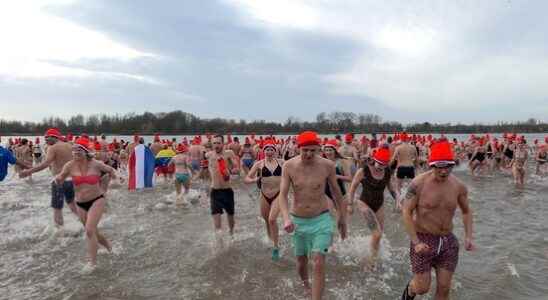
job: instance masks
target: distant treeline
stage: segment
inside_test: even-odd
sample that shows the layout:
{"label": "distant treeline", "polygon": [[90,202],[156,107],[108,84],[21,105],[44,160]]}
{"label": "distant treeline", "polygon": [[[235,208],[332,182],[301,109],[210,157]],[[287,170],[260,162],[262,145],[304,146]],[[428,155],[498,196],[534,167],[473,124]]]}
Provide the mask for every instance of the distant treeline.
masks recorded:
{"label": "distant treeline", "polygon": [[46,118],[40,122],[25,122],[0,120],[0,135],[42,135],[49,127],[58,127],[63,133],[82,134],[80,133],[97,134],[103,133],[124,135],[139,134],[144,135],[157,133],[172,135],[189,135],[209,133],[256,134],[260,135],[273,134],[292,134],[311,129],[324,134],[352,132],[357,133],[389,133],[405,131],[412,133],[476,133],[499,132],[534,133],[548,132],[548,123],[532,119],[521,122],[499,122],[491,125],[481,124],[441,124],[428,122],[404,125],[398,122],[390,121],[383,121],[380,116],[373,114],[346,112],[319,113],[314,121],[303,121],[295,117],[290,117],[283,123],[260,120],[252,121],[216,118],[210,119],[200,118],[192,114],[180,111],[174,111],[166,113],[154,113],[146,112],[142,114],[131,113],[123,115],[95,115],[85,116],[80,114],[72,117],[67,120],[57,117]]}

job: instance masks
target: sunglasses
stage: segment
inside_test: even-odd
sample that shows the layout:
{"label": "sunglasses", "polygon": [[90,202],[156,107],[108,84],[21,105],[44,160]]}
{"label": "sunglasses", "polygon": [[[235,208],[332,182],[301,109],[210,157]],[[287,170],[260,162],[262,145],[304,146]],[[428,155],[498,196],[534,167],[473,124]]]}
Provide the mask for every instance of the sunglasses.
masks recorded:
{"label": "sunglasses", "polygon": [[369,161],[369,165],[373,167],[373,166],[377,168],[385,168],[388,166],[384,164],[382,164],[378,162],[373,159],[370,159]]}
{"label": "sunglasses", "polygon": [[440,163],[439,164],[435,164],[431,166],[434,168],[439,169],[445,169],[449,170],[453,168],[454,166],[454,164]]}

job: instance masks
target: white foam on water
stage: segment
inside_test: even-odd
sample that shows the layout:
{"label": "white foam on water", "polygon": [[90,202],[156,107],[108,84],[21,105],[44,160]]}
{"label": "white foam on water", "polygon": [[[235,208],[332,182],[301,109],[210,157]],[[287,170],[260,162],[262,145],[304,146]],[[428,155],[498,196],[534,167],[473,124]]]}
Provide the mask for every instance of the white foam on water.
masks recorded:
{"label": "white foam on water", "polygon": [[508,262],[507,265],[508,270],[509,270],[511,275],[515,277],[520,277],[519,273],[518,273],[516,268],[514,264],[510,262]]}
{"label": "white foam on water", "polygon": [[93,265],[90,263],[85,263],[80,271],[80,274],[85,275],[89,275],[93,273],[97,268],[97,266]]}

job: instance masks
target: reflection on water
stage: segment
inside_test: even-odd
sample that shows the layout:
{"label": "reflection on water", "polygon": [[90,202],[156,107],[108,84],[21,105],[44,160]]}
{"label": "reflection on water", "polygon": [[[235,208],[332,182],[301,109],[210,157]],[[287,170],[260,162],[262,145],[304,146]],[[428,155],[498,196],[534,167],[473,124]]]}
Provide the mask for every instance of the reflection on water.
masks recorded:
{"label": "reflection on water", "polygon": [[[86,254],[83,230],[75,217],[65,208],[66,227],[58,233],[52,225],[49,195],[49,175],[44,172],[34,176],[33,184],[13,177],[0,184],[0,283],[0,299],[304,299],[296,271],[288,234],[281,233],[282,259],[276,263],[270,261],[270,243],[265,236],[263,220],[259,217],[256,187],[236,184],[237,230],[234,238],[223,237],[224,248],[216,247],[217,239],[213,234],[208,199],[200,186],[193,186],[192,198],[198,203],[180,208],[174,206],[175,195],[171,186],[158,186],[152,191],[130,193],[122,185],[109,192],[109,209],[100,226],[102,230],[113,242],[114,252],[99,251],[99,267],[91,274],[82,274]],[[545,218],[547,211],[548,179],[529,175],[525,189],[516,189],[508,175],[500,174],[472,179],[462,165],[454,171],[468,186],[475,217],[475,235],[478,251],[471,253],[462,252],[452,288],[452,299],[544,299],[548,291],[548,223]],[[350,238],[342,243],[339,238],[328,258],[326,299],[397,299],[411,275],[408,257],[408,240],[398,213],[394,212],[392,198],[387,194],[386,222],[377,269],[364,271],[362,259],[369,251],[370,230],[361,216],[355,213],[350,219]],[[459,213],[455,222],[457,237],[463,237],[462,222]],[[532,164],[527,171],[532,174]]]}

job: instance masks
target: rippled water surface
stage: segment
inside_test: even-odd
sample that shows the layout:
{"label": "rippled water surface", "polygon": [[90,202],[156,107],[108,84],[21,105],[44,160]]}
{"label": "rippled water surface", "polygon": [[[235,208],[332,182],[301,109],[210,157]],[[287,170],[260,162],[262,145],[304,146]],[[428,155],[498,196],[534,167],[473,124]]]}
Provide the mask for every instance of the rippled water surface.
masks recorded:
{"label": "rippled water surface", "polygon": [[[258,216],[257,192],[255,187],[236,184],[237,229],[233,241],[225,237],[222,248],[216,247],[216,239],[213,234],[208,200],[205,196],[197,203],[186,208],[175,208],[172,203],[175,197],[173,187],[159,184],[154,190],[130,193],[122,186],[114,187],[108,192],[109,209],[99,227],[113,243],[113,255],[100,250],[96,272],[87,275],[82,272],[86,256],[83,229],[68,209],[64,210],[66,226],[63,234],[54,234],[49,188],[50,176],[47,171],[34,175],[32,183],[17,178],[11,175],[0,186],[0,299],[304,299],[289,241],[289,235],[282,234],[282,259],[278,264],[270,261],[270,244],[265,236],[264,224]],[[475,236],[478,249],[474,252],[461,252],[459,265],[453,281],[452,299],[548,299],[548,203],[548,178],[533,176],[531,163],[525,189],[515,189],[509,174],[486,175],[473,179],[462,165],[454,170],[454,174],[463,180],[469,188],[470,201],[474,210]],[[368,252],[369,233],[363,221],[355,214],[350,218],[350,238],[344,242],[337,241],[327,261],[327,279],[325,299],[397,299],[411,276],[408,255],[408,238],[404,231],[399,214],[393,211],[393,200],[387,195],[385,238],[382,243],[382,258],[376,271],[364,272],[359,260]],[[462,221],[457,213],[455,234],[462,240]],[[196,198],[203,190],[201,184],[195,184],[192,194]]]}

